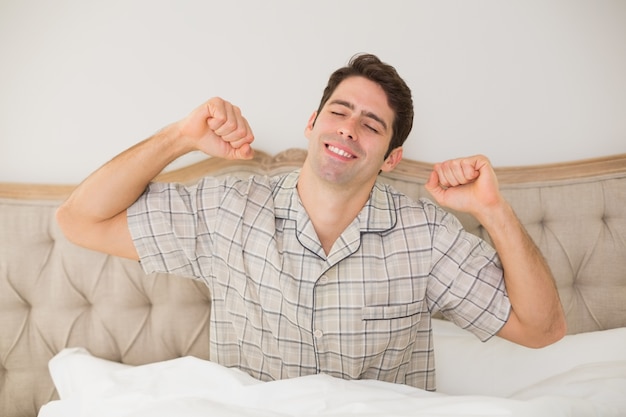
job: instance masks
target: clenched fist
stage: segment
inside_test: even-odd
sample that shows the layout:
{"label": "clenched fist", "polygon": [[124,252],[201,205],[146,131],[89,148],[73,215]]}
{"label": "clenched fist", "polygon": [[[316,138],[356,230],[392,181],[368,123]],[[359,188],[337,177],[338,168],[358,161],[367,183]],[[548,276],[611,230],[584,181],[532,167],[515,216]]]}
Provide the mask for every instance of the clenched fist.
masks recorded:
{"label": "clenched fist", "polygon": [[215,96],[194,110],[185,118],[177,124],[182,138],[190,143],[188,145],[211,156],[229,159],[249,159],[253,157],[253,152],[251,145],[254,139],[253,133],[247,121],[242,115],[240,109],[231,103]]}
{"label": "clenched fist", "polygon": [[436,164],[425,186],[437,203],[445,207],[459,211],[470,213],[477,217],[502,203],[503,199],[500,193],[497,179],[489,160],[484,156],[478,155],[470,157],[451,160]]}

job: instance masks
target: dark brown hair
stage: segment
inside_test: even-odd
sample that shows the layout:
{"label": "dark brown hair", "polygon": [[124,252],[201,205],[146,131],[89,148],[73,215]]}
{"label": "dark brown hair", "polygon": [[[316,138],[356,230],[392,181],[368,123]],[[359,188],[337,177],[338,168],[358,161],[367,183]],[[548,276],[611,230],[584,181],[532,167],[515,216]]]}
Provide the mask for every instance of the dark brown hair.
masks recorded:
{"label": "dark brown hair", "polygon": [[403,145],[412,128],[414,114],[412,97],[410,89],[394,68],[383,62],[373,54],[360,54],[352,57],[347,66],[340,68],[331,74],[327,85],[324,90],[317,112],[318,115],[339,84],[346,79],[353,76],[362,76],[380,85],[386,94],[389,107],[394,111],[393,132],[385,158],[389,155],[392,150]]}

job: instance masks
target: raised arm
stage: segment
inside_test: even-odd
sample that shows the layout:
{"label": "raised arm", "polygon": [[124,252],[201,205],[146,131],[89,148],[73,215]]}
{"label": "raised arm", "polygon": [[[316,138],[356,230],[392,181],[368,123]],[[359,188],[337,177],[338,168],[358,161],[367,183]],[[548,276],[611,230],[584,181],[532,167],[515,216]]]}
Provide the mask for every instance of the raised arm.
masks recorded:
{"label": "raised arm", "polygon": [[488,159],[484,155],[437,163],[425,187],[440,205],[456,210],[470,213],[485,227],[491,238],[503,265],[505,283],[512,307],[511,315],[499,333],[501,337],[529,347],[542,347],[562,338],[566,330],[564,314],[552,274],[542,255],[518,219],[512,208],[500,193],[496,176]]}
{"label": "raised arm", "polygon": [[236,106],[219,98],[213,98],[197,108],[185,118],[164,128],[153,136],[125,151],[93,173],[75,189],[68,199],[57,209],[56,218],[63,232],[70,241],[82,246],[114,255],[134,259],[139,259],[127,226],[126,209],[135,202],[149,184],[170,162],[191,151],[200,150],[211,156],[233,159],[249,159],[254,155],[250,145],[254,138],[247,121]]}

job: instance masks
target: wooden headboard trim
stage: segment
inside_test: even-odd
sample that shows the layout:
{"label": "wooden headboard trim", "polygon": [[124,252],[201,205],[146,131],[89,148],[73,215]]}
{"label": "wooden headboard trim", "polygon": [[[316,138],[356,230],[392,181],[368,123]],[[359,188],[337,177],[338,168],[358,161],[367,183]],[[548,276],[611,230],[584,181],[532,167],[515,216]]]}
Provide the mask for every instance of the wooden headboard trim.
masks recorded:
{"label": "wooden headboard trim", "polygon": [[[500,184],[518,184],[544,182],[603,176],[626,171],[626,153],[611,156],[560,163],[495,168]],[[306,156],[306,151],[302,149],[290,149],[273,156],[257,150],[252,160],[240,161],[227,160],[216,158],[209,158],[185,167],[162,173],[157,177],[156,181],[189,183],[213,172],[234,172],[243,168],[256,171],[260,168],[269,175],[285,171],[302,164]],[[76,186],[74,185],[0,183],[0,198],[36,200],[64,200]],[[432,169],[433,164],[413,160],[405,159],[392,172],[384,174],[392,178],[409,179],[426,181]]]}

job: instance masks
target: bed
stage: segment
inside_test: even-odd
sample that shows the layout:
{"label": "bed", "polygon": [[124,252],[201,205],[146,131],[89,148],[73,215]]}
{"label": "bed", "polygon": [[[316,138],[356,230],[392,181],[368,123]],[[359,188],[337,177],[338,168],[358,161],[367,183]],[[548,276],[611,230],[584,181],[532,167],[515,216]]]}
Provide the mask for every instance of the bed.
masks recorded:
{"label": "bed", "polygon": [[[568,335],[556,344],[540,350],[527,349],[496,338],[486,343],[440,319],[434,321],[435,348],[438,392],[430,393],[406,386],[375,381],[343,381],[322,374],[276,382],[259,382],[236,370],[224,368],[208,360],[210,294],[204,285],[194,280],[160,274],[144,275],[137,263],[78,248],[65,240],[54,221],[54,210],[74,186],[0,183],[0,416],[15,417],[181,415],[259,416],[308,415],[435,415],[440,416],[491,415],[548,416],[626,415],[626,154],[550,165],[496,168],[501,187],[553,270],[567,317]],[[291,149],[274,156],[258,152],[252,161],[207,160],[161,174],[157,180],[191,184],[204,175],[274,175],[298,168],[306,155],[304,150]],[[429,197],[423,187],[431,165],[406,159],[392,172],[383,179],[414,198]],[[468,231],[489,239],[478,223],[468,215],[457,214]]]}

